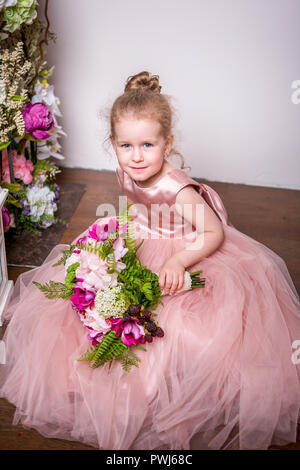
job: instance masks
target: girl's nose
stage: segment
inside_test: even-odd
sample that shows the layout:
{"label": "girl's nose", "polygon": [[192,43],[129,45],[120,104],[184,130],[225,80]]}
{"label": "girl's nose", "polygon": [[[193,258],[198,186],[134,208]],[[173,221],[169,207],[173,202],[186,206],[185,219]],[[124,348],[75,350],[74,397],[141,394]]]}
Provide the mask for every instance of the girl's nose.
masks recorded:
{"label": "girl's nose", "polygon": [[137,162],[138,161],[142,161],[143,159],[142,153],[141,149],[137,148],[136,147],[133,151],[132,157],[133,161]]}

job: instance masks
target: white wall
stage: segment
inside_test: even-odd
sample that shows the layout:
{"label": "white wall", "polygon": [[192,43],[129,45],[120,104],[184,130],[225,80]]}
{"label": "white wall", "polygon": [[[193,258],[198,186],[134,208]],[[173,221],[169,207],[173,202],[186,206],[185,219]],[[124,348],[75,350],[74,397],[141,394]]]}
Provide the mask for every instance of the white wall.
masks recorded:
{"label": "white wall", "polygon": [[[63,116],[59,121],[69,136],[60,140],[65,157],[62,166],[112,170],[117,166],[112,150],[110,156],[103,150],[102,143],[107,134],[107,122],[99,117],[100,110],[111,105],[116,97],[121,94],[127,77],[144,70],[160,75],[163,92],[173,96],[173,102],[178,111],[178,146],[191,168],[190,175],[210,180],[266,186],[300,189],[300,105],[292,102],[292,82],[300,78],[300,26],[300,0],[155,0],[52,0],[49,4],[49,15],[52,30],[56,32],[58,40],[49,44],[47,57],[48,63],[56,67],[51,81],[55,86],[55,94],[60,97]],[[40,16],[45,0],[40,0]]]}

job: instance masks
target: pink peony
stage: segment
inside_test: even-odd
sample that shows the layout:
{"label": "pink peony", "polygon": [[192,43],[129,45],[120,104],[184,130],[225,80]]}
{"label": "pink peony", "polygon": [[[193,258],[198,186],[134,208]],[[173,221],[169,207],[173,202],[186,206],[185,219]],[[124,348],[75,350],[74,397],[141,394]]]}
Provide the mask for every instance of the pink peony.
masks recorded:
{"label": "pink peony", "polygon": [[51,137],[51,134],[47,132],[54,127],[54,119],[52,114],[48,108],[44,103],[39,102],[34,104],[28,103],[22,111],[22,113],[25,123],[25,132],[28,132],[33,138],[41,140]]}
{"label": "pink peony", "polygon": [[82,250],[78,256],[78,260],[80,264],[76,271],[76,278],[84,279],[83,287],[92,287],[96,289],[103,289],[108,286],[112,285],[116,285],[117,281],[117,273],[111,274],[107,273],[107,265],[106,261],[101,258],[97,255],[93,253]]}
{"label": "pink peony", "polygon": [[10,214],[8,210],[4,205],[2,208],[2,213],[3,227],[4,231],[9,227],[11,220]]}
{"label": "pink peony", "polygon": [[93,291],[83,288],[81,283],[77,283],[76,285],[71,288],[75,291],[71,298],[72,303],[76,307],[81,310],[83,310],[92,304],[94,300],[96,294]]}

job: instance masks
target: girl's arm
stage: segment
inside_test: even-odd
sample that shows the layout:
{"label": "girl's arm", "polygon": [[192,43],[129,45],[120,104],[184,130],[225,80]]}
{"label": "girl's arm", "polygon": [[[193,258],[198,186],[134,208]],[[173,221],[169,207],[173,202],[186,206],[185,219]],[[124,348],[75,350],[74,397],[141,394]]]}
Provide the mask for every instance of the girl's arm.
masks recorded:
{"label": "girl's arm", "polygon": [[[164,289],[166,294],[170,293],[171,295],[178,289],[182,288],[185,269],[201,260],[201,259],[210,255],[220,247],[224,240],[225,236],[222,223],[215,213],[195,189],[191,186],[186,186],[179,191],[176,198],[175,207],[178,213],[184,217],[184,219],[191,223],[196,231],[196,239],[184,249],[174,254],[162,267],[159,275],[160,287]],[[203,217],[199,216],[203,210]]]}

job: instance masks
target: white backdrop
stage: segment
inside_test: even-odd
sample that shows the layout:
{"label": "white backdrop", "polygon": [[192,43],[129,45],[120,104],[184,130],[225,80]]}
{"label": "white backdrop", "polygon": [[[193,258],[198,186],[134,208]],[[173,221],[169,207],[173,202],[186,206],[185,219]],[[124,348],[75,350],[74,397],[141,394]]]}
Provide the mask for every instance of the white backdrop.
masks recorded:
{"label": "white backdrop", "polygon": [[[115,98],[122,93],[127,77],[143,70],[159,75],[163,92],[173,97],[173,104],[177,110],[177,146],[192,169],[188,175],[210,180],[255,185],[300,189],[300,105],[292,102],[292,83],[300,78],[300,0],[162,0],[50,0],[49,15],[52,30],[58,35],[57,43],[49,42],[47,60],[49,65],[55,65],[54,75],[49,81],[55,85],[55,94],[60,98],[63,117],[58,120],[69,136],[60,139],[65,160],[61,164],[68,167],[78,167],[102,170],[114,170],[117,164],[112,149],[109,155],[102,146],[108,131],[108,122],[99,116],[99,112],[110,106]],[[40,17],[43,11],[44,0],[40,0]]]}

